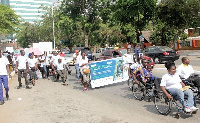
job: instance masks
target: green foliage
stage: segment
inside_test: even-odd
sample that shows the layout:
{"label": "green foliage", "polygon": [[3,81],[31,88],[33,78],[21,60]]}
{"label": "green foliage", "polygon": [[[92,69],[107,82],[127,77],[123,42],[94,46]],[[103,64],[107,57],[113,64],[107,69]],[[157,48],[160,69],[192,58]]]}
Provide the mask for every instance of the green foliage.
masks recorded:
{"label": "green foliage", "polygon": [[156,20],[158,21],[155,23],[154,29],[153,27],[153,32],[150,38],[153,44],[164,45],[169,45],[170,42],[173,41],[175,35],[177,35],[177,30],[172,28],[161,21],[160,20]]}
{"label": "green foliage", "polygon": [[19,20],[19,16],[15,14],[15,12],[11,9],[8,7],[4,5],[0,4],[0,34],[10,34],[15,32],[18,30],[16,30],[19,25],[20,21]]}
{"label": "green foliage", "polygon": [[165,2],[160,4],[157,8],[157,12],[159,19],[160,19],[168,25],[177,29],[183,29],[191,27],[196,26],[197,23],[199,23],[199,19],[198,12],[200,12],[200,9],[199,0],[165,0]]}
{"label": "green foliage", "polygon": [[199,0],[166,0],[164,1],[163,1],[157,6],[155,16],[155,21],[153,21],[154,28],[153,33],[151,36],[151,39],[153,43],[159,43],[159,42],[163,45],[167,45],[170,43],[169,42],[178,40],[178,36],[179,37],[184,40],[186,38],[183,32],[184,32],[185,29],[191,27],[196,27],[199,23],[200,25],[200,17],[198,16],[198,12],[200,12],[200,7]]}
{"label": "green foliage", "polygon": [[[192,27],[199,27],[200,23],[200,7],[199,0],[163,0],[160,4],[156,4],[157,0],[63,0],[60,7],[54,8],[54,13],[56,44],[62,47],[66,46],[71,47],[75,45],[78,46],[87,46],[88,42],[89,46],[99,45],[103,46],[107,43],[108,44],[114,45],[117,43],[125,43],[129,42],[136,43],[139,41],[139,36],[142,30],[151,30],[152,34],[150,38],[153,44],[157,44],[168,45],[171,41],[175,41],[179,37],[184,40],[186,36],[183,32],[185,28]],[[42,22],[32,25],[28,24],[24,24],[23,27],[18,35],[19,37],[18,41],[22,43],[24,47],[33,42],[46,41],[53,41],[52,16],[52,12],[50,8],[44,8],[48,12],[42,17],[44,18]],[[63,42],[60,45],[60,39]]]}

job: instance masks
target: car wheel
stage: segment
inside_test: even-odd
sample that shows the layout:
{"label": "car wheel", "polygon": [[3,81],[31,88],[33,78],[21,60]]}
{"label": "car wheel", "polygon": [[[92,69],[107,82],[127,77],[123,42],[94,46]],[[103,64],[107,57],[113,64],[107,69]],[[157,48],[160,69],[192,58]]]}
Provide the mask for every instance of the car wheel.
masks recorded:
{"label": "car wheel", "polygon": [[154,58],[154,63],[157,64],[161,63],[160,59],[157,57]]}

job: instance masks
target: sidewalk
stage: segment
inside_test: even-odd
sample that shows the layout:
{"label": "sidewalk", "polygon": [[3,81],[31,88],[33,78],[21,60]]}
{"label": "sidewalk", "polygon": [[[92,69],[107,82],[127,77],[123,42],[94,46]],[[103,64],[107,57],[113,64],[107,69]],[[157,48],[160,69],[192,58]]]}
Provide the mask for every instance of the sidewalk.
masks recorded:
{"label": "sidewalk", "polygon": [[179,54],[181,55],[188,56],[200,56],[200,50],[179,50]]}

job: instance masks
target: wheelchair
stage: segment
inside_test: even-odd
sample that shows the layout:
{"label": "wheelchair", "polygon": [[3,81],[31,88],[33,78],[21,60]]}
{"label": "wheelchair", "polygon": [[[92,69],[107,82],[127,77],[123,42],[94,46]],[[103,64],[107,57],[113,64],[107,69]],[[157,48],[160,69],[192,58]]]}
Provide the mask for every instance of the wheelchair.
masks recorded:
{"label": "wheelchair", "polygon": [[[53,76],[52,81],[54,82],[58,82],[60,77],[60,76],[57,71],[56,69],[54,74],[53,72],[53,74],[52,78]],[[65,83],[64,78],[62,78],[62,82]]]}
{"label": "wheelchair", "polygon": [[187,80],[183,78],[181,78],[182,82],[187,86],[188,86],[192,87],[190,88],[193,92],[193,94],[194,92],[196,96],[200,96],[198,94],[198,90],[197,86],[196,86],[192,83],[196,80],[191,79],[196,76],[200,76],[195,74],[189,77],[191,78]]}
{"label": "wheelchair", "polygon": [[[181,104],[179,102],[176,96],[172,96],[174,97],[172,99],[168,99],[168,97],[164,94],[160,88],[161,87],[157,84],[156,86],[155,84],[155,87],[153,91],[154,93],[153,99],[155,107],[158,112],[163,115],[168,115],[172,110],[173,108],[173,104],[177,110],[178,110],[176,114],[175,113],[175,118],[179,119],[180,118],[180,114],[182,111],[186,114],[193,115],[191,114],[195,114],[198,112],[196,111],[197,112],[186,113],[183,108]],[[196,108],[196,96],[194,96],[194,105]],[[184,99],[187,99],[187,96],[185,96]]]}
{"label": "wheelchair", "polygon": [[150,81],[145,83],[146,82],[144,82],[139,78],[136,79],[139,80],[139,83],[137,83],[133,82],[132,89],[131,87],[134,96],[137,100],[141,101],[145,99],[147,96],[148,98],[148,100],[150,103],[154,94],[152,90],[154,89],[154,82]]}

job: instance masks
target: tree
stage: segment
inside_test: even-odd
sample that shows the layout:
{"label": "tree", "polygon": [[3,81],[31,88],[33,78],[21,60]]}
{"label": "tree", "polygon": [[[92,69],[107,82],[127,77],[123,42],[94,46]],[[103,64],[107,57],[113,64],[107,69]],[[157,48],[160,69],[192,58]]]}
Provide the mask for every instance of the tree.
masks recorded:
{"label": "tree", "polygon": [[[163,26],[163,28],[160,28],[160,32],[162,29],[162,32],[165,36],[169,31],[173,31],[174,32],[168,35],[174,38],[172,39],[175,45],[175,40],[177,40],[179,35],[182,34],[185,29],[190,27],[194,27],[200,24],[200,15],[199,17],[200,7],[199,0],[166,0],[162,2],[157,6],[157,20],[161,21],[165,26]],[[162,40],[163,44],[167,44],[168,40],[167,39],[162,37]],[[167,29],[164,28],[166,28],[167,26]]]}
{"label": "tree", "polygon": [[[63,0],[62,4],[60,8],[60,18],[63,19],[65,19],[65,21],[70,22],[72,28],[69,30],[76,30],[77,28],[77,24],[81,24],[82,26],[81,28],[84,35],[83,40],[78,42],[82,42],[84,41],[86,47],[88,47],[88,42],[92,32],[95,31],[100,19],[99,14],[101,10],[100,9],[101,4],[101,0],[72,0],[74,1],[68,0]],[[69,32],[68,28],[66,31]],[[68,19],[66,21],[66,18],[70,18]],[[76,23],[79,22],[81,23]],[[64,20],[60,20],[62,21]],[[66,26],[65,28],[67,28]],[[80,31],[79,32],[80,34]]]}
{"label": "tree", "polygon": [[[157,0],[122,0],[116,0],[115,9],[115,16],[116,20],[118,20],[124,25],[130,24],[135,28],[135,32],[137,37],[137,41],[139,42],[139,37],[141,33],[141,32],[144,28],[151,20],[154,15],[154,13],[156,5]],[[124,30],[125,35],[127,36],[128,33],[130,33],[128,30]],[[130,42],[130,38],[132,37],[128,37],[129,41],[127,42]],[[129,30],[132,31],[133,29]]]}
{"label": "tree", "polygon": [[15,32],[18,30],[16,30],[19,25],[20,22],[18,14],[17,16],[14,11],[7,6],[0,4],[0,34],[10,34]]}

